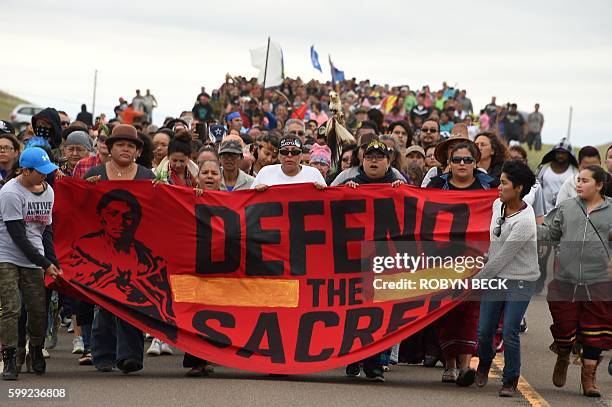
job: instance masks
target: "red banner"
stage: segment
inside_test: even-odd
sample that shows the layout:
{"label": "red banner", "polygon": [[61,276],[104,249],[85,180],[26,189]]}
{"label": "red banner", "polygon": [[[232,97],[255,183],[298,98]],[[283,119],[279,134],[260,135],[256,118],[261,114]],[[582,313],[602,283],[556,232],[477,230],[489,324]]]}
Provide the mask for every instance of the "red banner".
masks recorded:
{"label": "red banner", "polygon": [[[154,186],[148,181],[86,183],[79,180],[65,179],[57,182],[54,218],[55,244],[64,274],[58,286],[91,300],[145,331],[184,350],[218,364],[258,372],[295,374],[322,371],[346,365],[387,349],[439,318],[455,306],[469,290],[422,285],[398,290],[399,284],[422,276],[439,281],[460,273],[447,265],[418,263],[408,272],[401,263],[402,244],[421,257],[433,252],[453,255],[482,254],[482,248],[451,248],[447,242],[487,241],[494,191],[470,192],[426,190],[408,186],[369,185],[356,188],[336,187],[318,190],[311,185],[277,186],[266,191],[208,192],[199,198],[189,189],[165,185]],[[470,279],[478,266],[464,264],[460,279]],[[433,242],[434,248],[426,247],[424,242]]]}

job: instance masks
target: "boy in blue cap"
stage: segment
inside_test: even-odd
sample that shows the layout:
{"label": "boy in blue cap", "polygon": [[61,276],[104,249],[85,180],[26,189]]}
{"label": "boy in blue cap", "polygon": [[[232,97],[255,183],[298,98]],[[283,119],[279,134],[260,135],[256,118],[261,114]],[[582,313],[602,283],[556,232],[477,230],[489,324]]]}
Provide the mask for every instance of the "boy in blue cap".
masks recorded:
{"label": "boy in blue cap", "polygon": [[54,278],[62,274],[54,252],[51,227],[54,192],[45,180],[48,175],[58,169],[43,149],[31,146],[22,153],[19,160],[19,166],[22,170],[21,174],[7,182],[0,192],[0,302],[2,306],[2,314],[0,318],[0,336],[4,366],[2,376],[3,380],[16,380],[18,375],[15,358],[18,335],[18,320],[21,308],[21,290],[28,314],[27,329],[30,339],[30,353],[32,361],[32,368],[36,374],[44,374],[46,367],[42,352],[46,328],[46,315],[44,270]]}

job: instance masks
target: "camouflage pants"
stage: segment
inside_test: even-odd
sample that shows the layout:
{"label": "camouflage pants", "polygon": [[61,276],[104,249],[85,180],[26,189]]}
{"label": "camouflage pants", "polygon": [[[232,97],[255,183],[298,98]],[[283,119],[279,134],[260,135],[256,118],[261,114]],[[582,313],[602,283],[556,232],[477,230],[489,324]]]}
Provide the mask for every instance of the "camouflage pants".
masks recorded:
{"label": "camouflage pants", "polygon": [[46,328],[46,297],[43,273],[41,268],[28,268],[20,267],[10,263],[0,263],[0,303],[2,309],[0,315],[0,341],[4,347],[16,347],[18,343],[18,322],[21,309],[21,293],[22,293],[28,315],[27,326],[27,332],[32,346],[43,345]]}

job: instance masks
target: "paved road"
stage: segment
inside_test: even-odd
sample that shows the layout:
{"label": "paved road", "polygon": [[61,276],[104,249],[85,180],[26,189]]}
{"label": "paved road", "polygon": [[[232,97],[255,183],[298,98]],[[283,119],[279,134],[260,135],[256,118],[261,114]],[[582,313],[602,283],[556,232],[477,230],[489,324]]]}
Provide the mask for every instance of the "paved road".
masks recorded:
{"label": "paved road", "polygon": [[346,379],[341,369],[317,374],[277,378],[216,366],[214,375],[207,378],[186,378],[181,367],[182,355],[154,357],[146,357],[145,370],[127,377],[119,372],[99,373],[92,367],[77,366],[75,355],[70,354],[70,336],[62,334],[58,349],[51,351],[51,357],[48,361],[48,373],[41,377],[23,373],[18,382],[0,382],[0,406],[25,405],[39,405],[36,401],[7,401],[8,388],[68,388],[68,400],[39,402],[46,406],[181,406],[196,405],[219,406],[315,406],[319,407],[350,406],[406,406],[415,405],[438,406],[508,406],[531,405],[569,406],[612,407],[612,376],[607,375],[608,354],[604,365],[599,368],[600,387],[609,397],[602,399],[588,399],[579,394],[579,366],[572,366],[566,387],[562,389],[555,389],[550,378],[554,360],[553,354],[548,350],[550,318],[545,300],[536,296],[528,312],[529,331],[522,336],[524,387],[532,387],[536,393],[527,398],[502,399],[498,397],[499,378],[492,378],[486,388],[464,388],[440,383],[442,369],[413,366],[395,366],[386,376],[386,383],[370,383],[363,380]]}

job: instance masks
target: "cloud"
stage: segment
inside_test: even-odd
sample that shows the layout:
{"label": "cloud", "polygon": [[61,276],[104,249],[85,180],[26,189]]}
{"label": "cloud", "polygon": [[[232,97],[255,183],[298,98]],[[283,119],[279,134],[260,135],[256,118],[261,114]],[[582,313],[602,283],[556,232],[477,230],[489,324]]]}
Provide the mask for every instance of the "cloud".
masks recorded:
{"label": "cloud", "polygon": [[365,3],[350,1],[312,1],[300,8],[289,2],[235,0],[231,2],[178,1],[157,3],[142,0],[85,2],[81,1],[60,1],[6,0],[1,19],[0,42],[11,45],[12,58],[0,65],[0,88],[40,104],[58,106],[76,114],[81,103],[91,104],[94,70],[99,69],[97,111],[111,112],[119,96],[130,98],[136,88],[151,89],[161,103],[156,115],[157,120],[190,108],[201,86],[211,89],[221,84],[227,72],[253,77],[258,72],[250,66],[249,49],[264,45],[269,35],[283,47],[286,73],[290,76],[313,77],[308,50],[313,43],[319,52],[324,74],[314,73],[317,79],[329,80],[327,54],[331,54],[336,65],[350,77],[369,78],[378,83],[408,84],[413,88],[428,84],[435,88],[445,80],[466,89],[475,106],[484,106],[493,94],[501,101],[517,101],[521,110],[530,110],[534,102],[540,102],[546,121],[543,137],[548,142],[555,142],[566,132],[568,107],[574,105],[573,141],[578,144],[610,142],[612,73],[612,1],[598,0],[587,3],[544,1],[493,2],[481,0],[474,2],[441,1],[434,3],[381,0]]}

